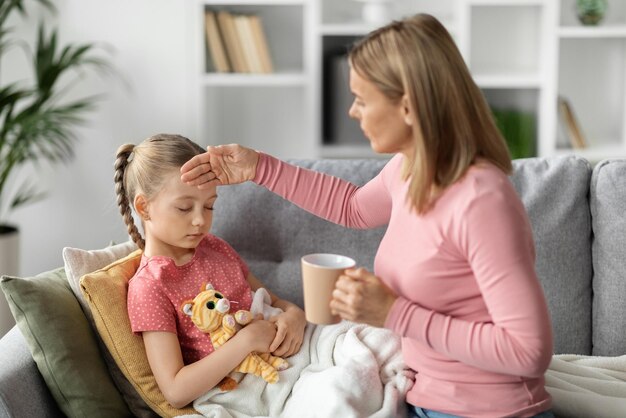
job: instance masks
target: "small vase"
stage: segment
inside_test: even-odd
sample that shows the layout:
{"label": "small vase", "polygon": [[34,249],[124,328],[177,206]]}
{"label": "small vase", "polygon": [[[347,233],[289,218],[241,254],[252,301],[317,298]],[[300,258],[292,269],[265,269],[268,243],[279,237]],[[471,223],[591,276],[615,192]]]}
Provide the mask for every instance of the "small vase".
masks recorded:
{"label": "small vase", "polygon": [[391,0],[355,0],[362,3],[363,3],[362,10],[362,18],[365,23],[372,24],[383,24],[388,22],[390,18],[389,4]]}
{"label": "small vase", "polygon": [[577,0],[576,4],[576,8],[578,19],[583,25],[592,26],[598,25],[604,17],[608,4],[607,0]]}

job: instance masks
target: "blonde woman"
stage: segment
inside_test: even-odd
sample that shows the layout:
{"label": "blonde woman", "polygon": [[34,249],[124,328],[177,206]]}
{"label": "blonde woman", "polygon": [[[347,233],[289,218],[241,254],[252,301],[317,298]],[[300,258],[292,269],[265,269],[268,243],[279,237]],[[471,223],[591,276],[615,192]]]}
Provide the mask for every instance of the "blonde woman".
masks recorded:
{"label": "blonde woman", "polygon": [[362,187],[323,174],[295,167],[265,154],[236,145],[209,147],[208,152],[192,158],[182,169],[182,180],[201,189],[215,183],[232,184],[252,180],[322,218],[353,228],[371,228],[388,225],[375,259],[374,273],[362,268],[349,269],[337,282],[330,308],[344,319],[390,328],[402,337],[404,360],[416,373],[415,384],[406,396],[411,417],[551,417],[551,399],[544,387],[544,373],[550,362],[553,344],[551,323],[543,291],[536,275],[534,242],[527,214],[508,177],[512,167],[507,148],[494,123],[488,105],[473,80],[451,36],[435,17],[422,14],[379,28],[357,43],[349,54],[350,86],[355,98],[348,114],[358,121],[374,152],[394,154],[378,176]]}
{"label": "blonde woman", "polygon": [[[128,309],[132,330],[142,336],[150,366],[160,389],[169,403],[175,407],[183,407],[216,385],[253,351],[287,357],[297,352],[302,344],[306,322],[303,311],[295,305],[279,298],[270,292],[272,305],[284,311],[266,320],[254,320],[216,350],[208,336],[198,329],[183,311],[184,302],[192,300],[208,281],[234,304],[232,312],[241,309],[249,310],[252,302],[251,291],[263,286],[249,270],[245,263],[228,243],[210,233],[213,217],[213,207],[217,199],[215,183],[201,190],[181,182],[179,172],[184,162],[204,151],[200,146],[179,135],[160,134],[149,138],[138,145],[126,144],[118,148],[115,166],[115,181],[118,206],[133,240],[143,252],[138,270],[130,281],[128,291]],[[133,212],[140,218],[145,237],[141,235],[133,217]]]}

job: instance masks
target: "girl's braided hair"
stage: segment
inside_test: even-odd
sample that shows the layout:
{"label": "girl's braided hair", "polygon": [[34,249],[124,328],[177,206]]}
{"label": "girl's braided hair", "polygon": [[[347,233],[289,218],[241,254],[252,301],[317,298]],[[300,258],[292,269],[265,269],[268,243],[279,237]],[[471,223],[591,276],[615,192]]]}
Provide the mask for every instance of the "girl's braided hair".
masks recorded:
{"label": "girl's braided hair", "polygon": [[133,203],[136,195],[140,193],[145,195],[148,201],[154,197],[161,189],[168,175],[173,170],[178,171],[183,164],[193,157],[204,152],[203,148],[183,136],[172,134],[156,134],[137,145],[131,144],[125,144],[119,147],[116,154],[114,180],[118,206],[127,228],[129,235],[139,248],[143,250],[145,246],[145,241],[135,223],[132,213],[134,209]]}

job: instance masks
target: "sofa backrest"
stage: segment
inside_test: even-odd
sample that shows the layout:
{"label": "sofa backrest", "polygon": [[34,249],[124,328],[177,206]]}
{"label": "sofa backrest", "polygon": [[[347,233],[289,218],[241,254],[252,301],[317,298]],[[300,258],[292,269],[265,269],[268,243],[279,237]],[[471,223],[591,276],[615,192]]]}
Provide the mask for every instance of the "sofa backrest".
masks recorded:
{"label": "sofa backrest", "polygon": [[[356,260],[357,264],[372,270],[375,253],[386,228],[370,230],[356,230],[344,228],[310,214],[261,187],[250,182],[238,185],[218,188],[218,198],[215,208],[212,233],[223,238],[233,246],[250,266],[252,272],[276,294],[303,306],[300,259],[303,255],[320,252],[334,253],[348,256]],[[359,185],[363,185],[380,171],[388,160],[363,160],[289,160],[295,164],[340,177]]]}
{"label": "sofa backrest", "polygon": [[591,175],[591,167],[586,160],[573,156],[523,159],[514,161],[514,172],[511,179],[523,202],[531,222],[536,250],[536,269],[547,299],[553,324],[555,353],[580,354],[591,355],[592,339],[591,331],[592,301],[591,220],[589,206],[589,187]]}
{"label": "sofa backrest", "polygon": [[[547,298],[555,334],[555,353],[591,354],[592,340],[591,328],[592,304],[591,220],[588,201],[591,167],[585,160],[575,157],[556,157],[515,160],[511,179],[525,206],[532,224],[537,252],[537,271]],[[219,195],[212,232],[226,240],[242,255],[255,275],[277,294],[302,306],[300,256],[314,252],[333,252],[356,258],[357,264],[372,269],[374,256],[385,229],[365,230],[350,230],[318,218],[262,188],[250,183],[218,188]],[[377,174],[387,161],[378,159],[352,160],[291,160],[295,164],[341,177],[358,185],[362,185]]]}
{"label": "sofa backrest", "polygon": [[594,168],[591,181],[591,194],[590,204],[594,237],[592,247],[594,275],[593,286],[594,297],[593,312],[593,355],[620,356],[626,354],[626,159],[615,159],[600,162]]}

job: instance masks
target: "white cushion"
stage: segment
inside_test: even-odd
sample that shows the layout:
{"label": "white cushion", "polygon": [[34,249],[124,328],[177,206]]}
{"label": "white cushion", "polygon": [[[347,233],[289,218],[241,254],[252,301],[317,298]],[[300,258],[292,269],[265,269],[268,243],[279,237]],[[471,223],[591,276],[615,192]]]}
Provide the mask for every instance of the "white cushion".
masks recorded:
{"label": "white cushion", "polygon": [[84,275],[103,268],[117,260],[126,256],[138,248],[132,240],[101,249],[93,250],[86,250],[69,247],[63,248],[63,257],[65,270],[70,286],[88,317],[92,321],[90,309],[85,300],[80,289],[80,278]]}

